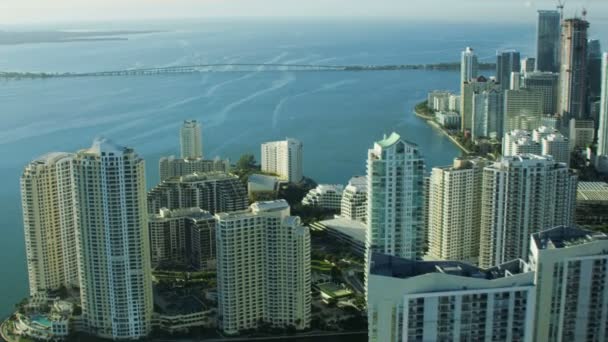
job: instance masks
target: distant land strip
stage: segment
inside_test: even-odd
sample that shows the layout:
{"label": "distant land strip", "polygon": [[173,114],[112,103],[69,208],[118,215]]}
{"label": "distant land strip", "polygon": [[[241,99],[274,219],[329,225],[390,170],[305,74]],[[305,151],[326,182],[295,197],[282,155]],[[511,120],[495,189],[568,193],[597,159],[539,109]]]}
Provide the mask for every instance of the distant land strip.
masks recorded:
{"label": "distant land strip", "polygon": [[[142,76],[168,74],[180,74],[210,72],[235,72],[254,71],[258,72],[285,71],[386,71],[413,70],[455,71],[460,69],[460,63],[455,62],[453,63],[417,64],[387,65],[317,65],[295,64],[268,64],[246,63],[218,64],[211,64],[180,66],[175,66],[152,68],[141,68],[109,71],[74,73],[70,72],[61,73],[37,72],[22,72],[0,71],[0,78],[9,79],[59,78],[78,77],[100,77],[123,76]],[[478,65],[480,70],[494,70],[496,66],[494,63],[482,63]]]}

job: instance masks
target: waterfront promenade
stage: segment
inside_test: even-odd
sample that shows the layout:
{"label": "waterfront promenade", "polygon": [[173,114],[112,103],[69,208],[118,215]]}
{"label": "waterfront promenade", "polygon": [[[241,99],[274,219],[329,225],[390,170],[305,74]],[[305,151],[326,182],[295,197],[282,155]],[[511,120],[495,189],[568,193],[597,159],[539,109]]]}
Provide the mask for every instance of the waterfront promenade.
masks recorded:
{"label": "waterfront promenade", "polygon": [[418,108],[421,103],[417,104],[412,112],[418,117],[424,120],[432,127],[438,130],[447,137],[448,137],[451,142],[455,145],[462,151],[467,154],[473,154],[473,152],[468,149],[460,143],[456,137],[448,132],[447,130],[442,127],[436,122],[434,120],[434,116],[425,114]]}

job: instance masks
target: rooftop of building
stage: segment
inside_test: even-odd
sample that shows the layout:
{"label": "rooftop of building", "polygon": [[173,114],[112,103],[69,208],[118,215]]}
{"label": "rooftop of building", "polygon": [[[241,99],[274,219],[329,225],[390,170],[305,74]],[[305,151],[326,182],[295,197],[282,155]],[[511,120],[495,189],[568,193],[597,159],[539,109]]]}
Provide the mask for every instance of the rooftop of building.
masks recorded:
{"label": "rooftop of building", "polygon": [[218,219],[223,220],[231,220],[243,218],[250,217],[259,213],[278,213],[286,211],[289,215],[290,207],[288,202],[283,199],[279,199],[279,200],[255,202],[247,209],[237,211],[218,213],[215,215]]}
{"label": "rooftop of building", "polygon": [[385,134],[383,138],[383,139],[377,142],[380,146],[384,147],[388,147],[393,145],[398,142],[401,138],[400,135],[395,132],[392,132],[388,138]]}
{"label": "rooftop of building", "polygon": [[538,249],[550,249],[567,248],[600,240],[608,240],[608,236],[606,234],[599,232],[594,232],[576,227],[566,226],[559,226],[536,233],[532,234],[533,241]]}
{"label": "rooftop of building", "polygon": [[195,295],[181,293],[182,291],[173,290],[163,291],[156,289],[154,291],[154,298],[155,310],[162,315],[172,316],[192,314],[193,313],[204,311],[206,307],[202,300]]}
{"label": "rooftop of building", "polygon": [[553,128],[545,126],[541,126],[535,129],[534,130],[535,133],[546,134],[548,134],[558,132],[555,128]]}
{"label": "rooftop of building", "polygon": [[529,131],[520,129],[516,129],[506,133],[507,136],[514,137],[524,137],[531,136],[531,134]]}
{"label": "rooftop of building", "polygon": [[440,169],[444,171],[448,171],[469,170],[478,167],[489,165],[489,161],[487,159],[480,157],[458,157],[454,159],[452,165],[436,167],[432,169]]}
{"label": "rooftop of building", "polygon": [[579,182],[577,189],[577,201],[604,201],[608,202],[608,183],[602,182]]}
{"label": "rooftop of building", "polygon": [[171,155],[169,156],[161,157],[160,160],[161,162],[166,161],[179,161],[187,163],[202,162],[210,162],[208,163],[215,162],[226,161],[227,163],[227,160],[223,160],[218,157],[213,158],[215,159],[194,158],[186,158],[176,157],[175,155]]}
{"label": "rooftop of building", "polygon": [[185,218],[183,217],[191,218],[196,220],[205,219],[211,219],[214,217],[210,213],[200,208],[196,207],[190,208],[180,208],[171,210],[166,208],[161,208],[158,214],[150,215],[150,220],[154,221],[157,220],[163,220],[173,218]]}
{"label": "rooftop of building", "polygon": [[164,182],[178,182],[187,183],[209,181],[213,181],[229,179],[234,179],[238,180],[237,176],[229,173],[218,171],[214,171],[212,172],[196,172],[188,175],[182,176],[177,176],[166,179]]}
{"label": "rooftop of building", "polygon": [[389,277],[405,279],[431,273],[439,273],[470,278],[484,279],[489,280],[502,278],[517,274],[528,272],[528,266],[522,259],[516,259],[511,261],[488,269],[482,269],[478,267],[464,262],[454,261],[419,261],[401,258],[388,255],[375,253],[372,258],[371,274]]}
{"label": "rooftop of building", "polygon": [[283,199],[277,199],[279,200],[268,201],[264,201],[256,202],[251,205],[251,209],[255,212],[269,212],[280,211],[291,208],[290,207],[287,201]]}
{"label": "rooftop of building", "polygon": [[83,150],[87,153],[93,153],[99,155],[106,153],[110,154],[111,153],[121,154],[126,152],[130,150],[129,148],[119,145],[115,143],[111,140],[107,138],[103,137],[98,137],[94,139],[92,146],[89,149]]}
{"label": "rooftop of building", "polygon": [[344,186],[340,184],[320,184],[315,188],[310,190],[310,192],[315,192],[320,194],[324,194],[328,192],[332,192],[341,194],[344,190]]}
{"label": "rooftop of building", "polygon": [[559,132],[556,133],[552,133],[543,138],[543,140],[549,141],[562,142],[567,142],[570,140]]}
{"label": "rooftop of building", "polygon": [[366,224],[362,222],[341,217],[337,217],[327,220],[321,221],[318,223],[329,229],[335,230],[356,240],[361,242],[365,242],[366,236]]}
{"label": "rooftop of building", "polygon": [[527,153],[523,154],[508,156],[503,156],[500,161],[498,161],[487,167],[497,169],[502,169],[511,165],[520,165],[529,166],[542,164],[549,163],[552,168],[555,169],[568,168],[565,163],[560,163],[556,162],[552,156],[548,155],[544,155],[544,156]]}
{"label": "rooftop of building", "polygon": [[66,158],[70,158],[74,156],[74,154],[73,153],[63,152],[51,152],[45,154],[41,156],[32,161],[32,164],[40,164],[49,165],[55,163],[60,160]]}
{"label": "rooftop of building", "polygon": [[366,189],[367,187],[367,176],[355,176],[350,179],[348,183],[348,186],[352,186],[358,189]]}
{"label": "rooftop of building", "polygon": [[263,146],[267,144],[285,143],[294,144],[300,144],[302,143],[298,140],[294,138],[292,138],[286,137],[284,140],[270,141],[262,143],[262,147]]}

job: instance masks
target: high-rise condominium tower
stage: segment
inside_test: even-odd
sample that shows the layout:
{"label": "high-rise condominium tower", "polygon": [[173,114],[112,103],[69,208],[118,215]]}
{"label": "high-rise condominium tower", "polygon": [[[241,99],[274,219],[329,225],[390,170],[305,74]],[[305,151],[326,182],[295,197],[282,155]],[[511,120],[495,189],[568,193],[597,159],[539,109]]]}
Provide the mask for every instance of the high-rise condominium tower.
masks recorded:
{"label": "high-rise condominium tower", "polygon": [[482,269],[468,263],[453,261],[416,261],[378,254],[374,254],[368,282],[367,306],[368,314],[368,334],[370,342],[456,341],[508,342],[523,341],[531,341],[534,328],[534,274],[522,260],[516,260],[488,269]]}
{"label": "high-rise condominium tower", "polygon": [[494,137],[498,139],[502,138],[503,132],[503,106],[504,108],[503,92],[497,88],[474,93],[472,101],[472,121],[471,134],[473,138],[488,137]]}
{"label": "high-rise condominium tower", "polygon": [[574,19],[565,19],[562,25],[560,62],[561,64],[559,84],[559,89],[558,114],[562,115],[566,120],[567,123],[570,118],[581,119],[586,119],[587,86],[587,30],[590,24],[586,21],[581,19],[576,18]]}
{"label": "high-rise condominium tower", "polygon": [[438,259],[447,260],[456,260],[477,263],[479,252],[479,236],[481,209],[481,189],[483,170],[488,162],[481,158],[467,160],[456,158],[453,166],[445,167],[436,167],[432,169],[429,188],[428,221],[428,237],[429,245],[428,254]]}
{"label": "high-rise condominium tower", "polygon": [[218,158],[211,160],[207,160],[200,158],[195,159],[189,158],[175,158],[173,155],[168,157],[162,157],[159,161],[159,168],[160,180],[163,181],[170,178],[184,176],[194,173],[219,172],[230,172],[230,164],[229,160],[222,160]]}
{"label": "high-rise condominium tower", "polygon": [[602,57],[601,97],[598,137],[597,155],[608,155],[608,53],[604,53]]}
{"label": "high-rise condominium tower", "polygon": [[516,258],[527,259],[530,234],[559,225],[570,225],[573,221],[577,182],[577,177],[571,173],[566,165],[554,161],[552,157],[526,154],[516,156],[504,157],[499,161],[484,169],[482,188],[480,240],[480,258],[479,262],[481,267],[491,267]]}
{"label": "high-rise condominium tower", "polygon": [[186,120],[183,124],[180,131],[180,137],[181,157],[185,159],[194,159],[203,157],[203,149],[202,140],[201,125],[195,120]]}
{"label": "high-rise condominium tower", "polygon": [[182,209],[196,207],[203,209],[213,214],[223,212],[241,210],[247,208],[248,202],[248,197],[246,188],[236,175],[229,174],[221,172],[212,172],[208,173],[194,173],[190,175],[179,177],[173,177],[165,180],[155,187],[149,192],[147,197],[148,205],[148,212],[151,214],[157,214],[162,208],[173,209]]}
{"label": "high-rise condominium tower", "polygon": [[535,70],[536,63],[536,59],[532,57],[526,57],[528,58],[524,58],[521,63],[521,74],[529,73],[530,72],[534,72]]}
{"label": "high-rise condominium tower", "polygon": [[559,74],[547,72],[531,72],[525,74],[522,80],[522,87],[527,89],[539,91],[542,95],[543,103],[543,114],[553,115],[556,114],[557,108],[558,83],[559,79]]}
{"label": "high-rise condominium tower", "polygon": [[530,264],[535,275],[536,293],[535,342],[576,341],[608,341],[608,236],[602,233],[593,232],[569,226],[559,226],[533,234],[530,238]]}
{"label": "high-rise condominium tower", "polygon": [[79,151],[76,155],[74,165],[74,173],[79,253],[81,301],[85,326],[89,332],[104,338],[115,339],[138,339],[146,336],[151,330],[151,318],[153,309],[149,243],[144,162],[132,149],[116,145],[105,139],[96,139],[91,148]]}
{"label": "high-rise condominium tower", "polygon": [[596,101],[601,95],[601,79],[602,73],[601,69],[602,65],[602,55],[600,41],[597,39],[588,39],[588,48],[587,55],[588,59],[587,63],[588,69],[588,96],[590,101]]}
{"label": "high-rise condominium tower", "polygon": [[68,287],[78,287],[78,273],[74,205],[73,176],[72,172],[74,155],[67,153],[50,153],[33,161],[25,168],[21,178],[21,187],[24,231],[25,235],[28,275],[31,295],[48,290],[55,290],[63,286]]}
{"label": "high-rise condominium tower", "polygon": [[536,43],[537,45],[536,70],[548,72],[558,72],[559,70],[560,33],[560,22],[561,20],[559,11],[549,10],[538,10],[537,31]]}
{"label": "high-rise condominium tower", "polygon": [[[488,80],[484,76],[480,76],[475,79],[465,82],[462,86],[460,106],[461,124],[461,130],[464,131],[473,129],[474,109],[474,94],[480,94],[486,91],[489,92],[497,92],[500,94],[502,91],[501,85],[497,83],[492,79]],[[476,108],[481,110],[479,106]]]}
{"label": "high-rise condominium tower", "polygon": [[220,326],[226,334],[235,334],[243,330],[258,328],[261,322],[279,328],[293,327],[299,330],[310,327],[311,313],[310,236],[308,227],[303,226],[298,217],[290,216],[290,208],[285,200],[254,203],[249,210],[216,214],[217,226],[217,244],[219,308]]}
{"label": "high-rise condominium tower", "polygon": [[214,269],[216,252],[215,243],[215,219],[213,215],[199,208],[183,208],[171,210],[164,208],[157,214],[149,216],[149,226],[151,246],[151,259],[153,267],[171,266],[178,265],[184,267],[191,267],[198,270]]}
{"label": "high-rise condominium tower", "polygon": [[425,231],[424,216],[424,172],[425,164],[417,145],[403,140],[396,132],[375,143],[372,149],[368,151],[367,169],[368,193],[368,201],[366,249],[369,257],[372,252],[398,256],[411,259],[421,258],[424,250]]}
{"label": "high-rise condominium tower", "polygon": [[515,73],[519,73],[521,69],[520,53],[516,51],[503,51],[497,53],[496,76],[497,82],[501,84],[502,91],[503,90],[511,89],[511,74],[515,72]]}
{"label": "high-rise condominium tower", "polygon": [[541,118],[544,112],[544,105],[543,94],[540,90],[523,88],[518,90],[508,90],[504,92],[504,122],[503,124],[504,134],[517,129],[531,130],[539,126]]}
{"label": "high-rise condominium tower", "polygon": [[341,208],[340,215],[345,218],[362,222],[366,222],[367,218],[367,180],[365,176],[352,177],[343,193],[341,201]]}
{"label": "high-rise condominium tower", "polygon": [[295,139],[289,138],[283,141],[268,142],[261,145],[261,165],[262,171],[267,172],[274,173],[278,175],[283,179],[293,183],[297,183],[301,181],[303,177],[302,165],[302,152],[303,146],[301,142]]}
{"label": "high-rise condominium tower", "polygon": [[461,85],[466,81],[476,78],[478,74],[478,59],[476,55],[471,47],[467,47],[463,52],[462,50],[461,59]]}

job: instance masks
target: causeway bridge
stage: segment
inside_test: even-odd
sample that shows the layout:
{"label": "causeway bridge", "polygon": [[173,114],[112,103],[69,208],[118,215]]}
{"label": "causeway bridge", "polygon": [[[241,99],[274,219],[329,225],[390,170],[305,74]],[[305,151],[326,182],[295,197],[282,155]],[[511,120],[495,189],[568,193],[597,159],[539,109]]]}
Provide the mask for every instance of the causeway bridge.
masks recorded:
{"label": "causeway bridge", "polygon": [[[0,79],[56,78],[95,77],[140,76],[171,74],[186,74],[210,72],[273,72],[294,71],[298,72],[313,71],[384,71],[407,70],[450,70],[455,71],[460,69],[460,63],[415,64],[391,65],[325,65],[303,64],[233,63],[227,64],[204,64],[147,68],[137,68],[109,71],[85,72],[18,72],[0,71]],[[484,70],[494,69],[496,65],[488,63],[479,65],[480,69]]]}

